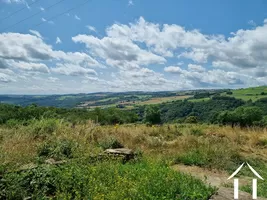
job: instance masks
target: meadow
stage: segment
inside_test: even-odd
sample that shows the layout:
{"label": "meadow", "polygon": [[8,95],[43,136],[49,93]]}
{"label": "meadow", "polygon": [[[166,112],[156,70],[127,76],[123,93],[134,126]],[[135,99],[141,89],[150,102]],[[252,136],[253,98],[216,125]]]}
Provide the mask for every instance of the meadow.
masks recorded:
{"label": "meadow", "polygon": [[[260,128],[243,128],[202,124],[168,124],[148,127],[143,124],[110,125],[102,126],[89,121],[74,125],[63,120],[45,119],[33,121],[27,125],[19,125],[15,126],[1,125],[0,132],[0,199],[21,199],[25,198],[40,199],[176,199],[208,199],[219,189],[208,185],[200,180],[182,172],[172,170],[174,166],[181,164],[188,166],[196,166],[209,170],[216,170],[230,174],[243,162],[249,162],[263,177],[267,177],[267,130]],[[125,163],[118,159],[96,159],[98,154],[102,154],[106,148],[126,147],[134,150],[138,156],[133,160]],[[260,182],[258,186],[259,196],[267,197],[267,182]],[[60,161],[67,162],[59,165],[47,164],[49,159],[53,162]],[[245,169],[240,176],[252,177],[249,171]],[[251,191],[250,185],[244,185],[241,190]],[[232,187],[231,183],[228,187]]]}

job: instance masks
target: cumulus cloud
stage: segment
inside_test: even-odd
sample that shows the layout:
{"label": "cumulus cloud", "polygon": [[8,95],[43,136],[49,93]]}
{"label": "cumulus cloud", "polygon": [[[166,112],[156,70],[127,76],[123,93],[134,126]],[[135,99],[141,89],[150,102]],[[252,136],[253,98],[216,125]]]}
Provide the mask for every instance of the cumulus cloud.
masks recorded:
{"label": "cumulus cloud", "polygon": [[50,70],[49,69],[45,64],[41,63],[34,63],[19,61],[17,62],[13,61],[9,61],[9,65],[13,68],[15,68],[21,70],[30,71],[34,71],[44,73],[49,73]]}
{"label": "cumulus cloud", "polygon": [[77,43],[84,43],[88,49],[93,52],[94,55],[99,57],[103,59],[110,64],[114,64],[115,67],[124,68],[128,65],[147,65],[155,63],[162,64],[166,62],[165,58],[154,54],[148,51],[141,49],[139,46],[128,40],[116,38],[105,37],[101,39],[90,35],[79,35],[72,38],[73,41]]}
{"label": "cumulus cloud", "polygon": [[258,66],[266,66],[267,56],[267,40],[265,36],[267,33],[267,25],[265,20],[263,25],[250,30],[244,30],[240,29],[236,33],[232,33],[232,37],[226,38],[221,35],[207,35],[203,34],[198,30],[187,30],[183,27],[173,24],[172,25],[166,24],[162,25],[145,21],[145,19],[141,17],[136,23],[131,23],[128,25],[117,23],[107,28],[107,35],[111,38],[119,38],[136,42],[141,42],[154,52],[165,57],[173,57],[176,50],[183,52],[178,55],[178,58],[184,58],[192,60],[198,63],[206,63],[210,60],[216,63],[228,63],[227,66],[232,65],[241,68],[252,68]]}
{"label": "cumulus cloud", "polygon": [[6,74],[0,72],[0,82],[5,83],[14,82],[15,80],[10,76]]}
{"label": "cumulus cloud", "polygon": [[52,46],[48,45],[40,38],[34,35],[15,33],[2,33],[0,36],[0,58],[3,58],[7,60],[10,59],[21,61],[35,62],[38,61],[54,61],[52,60],[59,61],[68,62],[76,64],[80,64],[86,66],[98,66],[99,64],[97,61],[87,54],[78,52],[71,52],[57,51],[53,50]]}
{"label": "cumulus cloud", "polygon": [[89,69],[78,66],[80,65],[68,64],[57,64],[57,66],[56,68],[52,68],[51,70],[56,73],[69,76],[81,76],[90,74],[91,75],[97,75],[96,71],[92,69]]}
{"label": "cumulus cloud", "polygon": [[56,77],[48,77],[48,79],[49,81],[54,83],[60,80]]}
{"label": "cumulus cloud", "polygon": [[164,70],[165,72],[174,73],[182,73],[183,70],[178,66],[168,66],[170,67],[165,67]]}
{"label": "cumulus cloud", "polygon": [[179,79],[188,80],[193,86],[197,87],[201,86],[203,84],[207,84],[216,87],[220,86],[233,85],[235,84],[240,85],[244,84],[248,79],[253,81],[253,77],[245,75],[240,74],[236,72],[229,71],[225,71],[220,69],[216,69],[208,70],[204,69],[203,67],[199,65],[189,64],[188,66],[188,70],[184,69],[179,68],[181,67],[173,66],[165,67],[165,72],[168,72],[177,75]]}
{"label": "cumulus cloud", "polygon": [[204,72],[205,71],[205,67],[204,69],[201,65],[189,64],[188,67],[189,70],[199,72]]}
{"label": "cumulus cloud", "polygon": [[[108,91],[143,90],[170,90],[212,87],[227,87],[231,85],[235,87],[239,86],[267,84],[267,20],[262,24],[246,30],[240,29],[226,37],[222,35],[213,35],[203,34],[198,29],[189,30],[177,24],[160,24],[146,21],[142,16],[132,23],[126,24],[115,23],[106,28],[104,36],[93,36],[91,32],[97,32],[93,26],[86,26],[90,31],[87,35],[83,34],[74,35],[71,40],[75,43],[80,43],[84,45],[83,52],[67,52],[55,49],[44,41],[41,34],[35,30],[30,30],[29,34],[11,33],[0,33],[0,65],[1,81],[12,85],[18,80],[30,83],[30,80],[47,80],[51,86],[57,84],[56,90],[60,90],[60,83],[76,91],[97,91],[103,90]],[[102,67],[103,75],[97,76],[98,67]],[[74,84],[81,84],[80,88],[75,89]],[[61,41],[58,37],[55,41],[58,45]],[[82,84],[83,83],[95,83],[90,88],[91,84]],[[163,69],[164,73],[155,72]],[[59,78],[63,75],[70,77]],[[61,82],[68,79],[68,82]]]}

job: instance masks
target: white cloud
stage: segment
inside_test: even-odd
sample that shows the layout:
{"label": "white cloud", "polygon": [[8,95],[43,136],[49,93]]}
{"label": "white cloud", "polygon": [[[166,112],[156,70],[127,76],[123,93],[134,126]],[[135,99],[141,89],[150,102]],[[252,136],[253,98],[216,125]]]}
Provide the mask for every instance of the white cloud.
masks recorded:
{"label": "white cloud", "polygon": [[93,32],[97,32],[95,27],[88,25],[85,27],[89,29],[89,30]]}
{"label": "white cloud", "polygon": [[56,24],[52,21],[47,21],[47,19],[43,18],[40,19],[44,22],[50,23],[49,24],[53,25]]}
{"label": "white cloud", "polygon": [[77,20],[81,20],[81,18],[76,15],[75,16],[76,21]]}
{"label": "white cloud", "polygon": [[96,71],[92,69],[89,69],[78,66],[80,65],[68,64],[57,64],[57,66],[56,68],[52,68],[51,70],[56,73],[69,76],[76,76],[91,75],[97,75]]}
{"label": "white cloud", "polygon": [[9,61],[9,65],[13,68],[14,68],[27,71],[34,71],[44,73],[49,73],[49,69],[45,64],[41,63],[34,63],[19,61],[17,62],[13,61]]}
{"label": "white cloud", "polygon": [[41,12],[42,11],[44,11],[46,10],[42,7],[40,7]]}
{"label": "white cloud", "polygon": [[60,80],[56,77],[48,77],[48,79],[49,81],[54,83]]}
{"label": "white cloud", "polygon": [[128,2],[128,6],[133,6],[134,5],[133,0],[129,0]]}
{"label": "white cloud", "polygon": [[89,35],[79,35],[72,38],[73,41],[77,43],[84,43],[88,49],[90,49],[94,55],[104,59],[107,63],[112,64],[116,67],[123,68],[127,67],[129,65],[147,65],[155,63],[162,64],[166,62],[166,59],[160,56],[154,54],[148,51],[142,49],[137,45],[128,40],[116,38],[106,37],[100,39],[96,37]]}
{"label": "white cloud", "polygon": [[60,61],[65,62],[87,66],[99,66],[100,64],[94,59],[90,56],[84,53],[76,52],[70,52],[56,51],[52,49],[52,46],[48,45],[40,38],[34,35],[27,34],[11,33],[2,33],[0,36],[0,58],[3,58],[7,60],[15,60],[28,62],[45,61]]}
{"label": "white cloud", "polygon": [[239,30],[230,37],[226,39],[223,35],[207,35],[203,34],[198,30],[185,30],[185,28],[174,24],[170,25],[166,24],[163,25],[146,22],[142,17],[135,23],[131,23],[128,25],[117,23],[107,28],[107,35],[112,38],[118,38],[131,41],[144,43],[149,49],[158,54],[169,57],[173,57],[176,50],[181,52],[178,56],[180,59],[187,58],[199,63],[207,63],[211,58],[213,62],[223,62],[242,68],[249,68],[259,66],[266,66],[267,56],[267,38],[264,36],[267,35],[267,22],[262,26],[258,26],[251,30]]}
{"label": "white cloud", "polygon": [[204,69],[201,65],[189,64],[188,67],[189,70],[199,72],[204,72],[205,71],[205,67]]}
{"label": "white cloud", "polygon": [[180,67],[176,66],[168,66],[170,67],[165,67],[164,70],[165,72],[174,73],[182,73],[183,71]]}
{"label": "white cloud", "polygon": [[5,3],[19,3],[17,4],[21,3],[25,3],[25,0],[1,0]]}
{"label": "white cloud", "polygon": [[[212,35],[204,34],[197,30],[188,30],[176,24],[161,24],[148,22],[142,17],[132,23],[126,24],[115,23],[107,28],[105,36],[84,35],[80,34],[71,38],[74,43],[81,43],[85,45],[83,52],[67,52],[60,50],[55,50],[52,46],[45,42],[40,33],[31,29],[29,34],[11,33],[0,33],[0,81],[8,84],[9,88],[8,92],[21,90],[21,85],[25,85],[24,91],[45,91],[49,92],[53,91],[62,93],[67,92],[109,91],[142,90],[170,90],[214,87],[240,87],[267,84],[267,20],[262,25],[246,30],[241,29],[227,37],[220,35]],[[96,32],[95,28],[91,26],[86,27],[92,32]],[[38,82],[46,82],[48,86],[43,86]],[[163,69],[165,73],[155,72]],[[0,92],[8,91],[2,87]],[[60,37],[55,42],[60,43]],[[35,89],[30,87],[36,85]]]}
{"label": "white cloud", "polygon": [[256,26],[257,25],[253,20],[250,20],[249,19],[248,24],[252,26]]}
{"label": "white cloud", "polygon": [[43,37],[42,36],[38,31],[34,30],[29,30],[29,32],[33,34],[34,35],[35,35],[40,38],[42,39]]}
{"label": "white cloud", "polygon": [[4,83],[15,82],[15,80],[10,76],[6,74],[0,72],[0,82]]}
{"label": "white cloud", "polygon": [[60,38],[58,36],[56,39],[56,44],[61,44],[62,42]]}

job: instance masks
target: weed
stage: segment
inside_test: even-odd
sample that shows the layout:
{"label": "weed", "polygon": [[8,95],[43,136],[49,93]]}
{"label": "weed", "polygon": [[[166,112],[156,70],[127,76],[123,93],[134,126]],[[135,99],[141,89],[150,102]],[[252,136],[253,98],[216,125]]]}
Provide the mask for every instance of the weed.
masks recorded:
{"label": "weed", "polygon": [[159,163],[151,163],[144,161],[133,163],[122,164],[118,162],[112,162],[102,162],[94,165],[90,165],[78,163],[72,163],[57,167],[53,166],[42,167],[18,174],[18,173],[7,174],[0,181],[0,199],[22,199],[26,197],[30,197],[34,199],[43,199],[49,197],[55,197],[58,199],[117,199],[166,199],[186,199],[190,200],[201,199],[207,199],[215,192],[214,188],[207,186],[202,182],[190,176],[173,171],[166,166]]}
{"label": "weed", "polygon": [[260,138],[256,144],[258,146],[266,147],[267,145],[267,139],[265,138]]}
{"label": "weed", "polygon": [[204,133],[201,129],[197,128],[192,128],[190,131],[190,133],[191,135],[200,136],[204,135]]}
{"label": "weed", "polygon": [[74,155],[75,150],[77,149],[77,144],[74,142],[69,140],[63,139],[65,140],[56,141],[52,141],[45,143],[41,146],[39,147],[38,152],[38,156],[40,157],[53,158],[58,160],[66,158],[72,158]]}
{"label": "weed", "polygon": [[48,136],[52,134],[58,129],[59,125],[59,124],[58,120],[52,119],[43,119],[39,121],[36,120],[32,121],[32,123],[29,127],[31,134],[36,138],[46,136]]}
{"label": "weed", "polygon": [[113,137],[111,137],[104,139],[105,140],[99,142],[98,145],[105,150],[108,149],[122,148],[124,147],[117,139]]}

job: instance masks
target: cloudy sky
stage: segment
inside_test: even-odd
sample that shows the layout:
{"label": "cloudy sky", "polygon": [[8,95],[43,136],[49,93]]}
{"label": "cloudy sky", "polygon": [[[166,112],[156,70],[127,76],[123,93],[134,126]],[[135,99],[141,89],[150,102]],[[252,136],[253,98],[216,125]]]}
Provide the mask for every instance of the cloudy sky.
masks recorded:
{"label": "cloudy sky", "polygon": [[149,91],[176,90],[206,88],[234,88],[267,85],[267,0],[201,0],[166,0],[162,1],[148,0],[25,0],[0,0],[0,94],[46,94],[83,93],[111,91],[134,91],[138,90]]}

